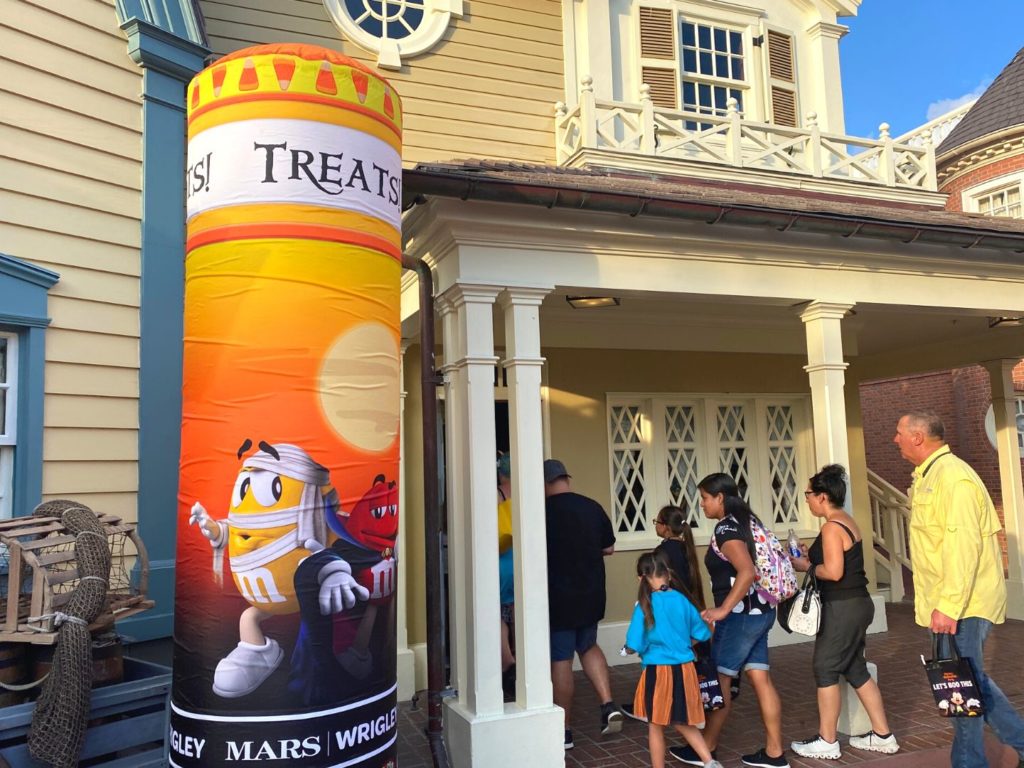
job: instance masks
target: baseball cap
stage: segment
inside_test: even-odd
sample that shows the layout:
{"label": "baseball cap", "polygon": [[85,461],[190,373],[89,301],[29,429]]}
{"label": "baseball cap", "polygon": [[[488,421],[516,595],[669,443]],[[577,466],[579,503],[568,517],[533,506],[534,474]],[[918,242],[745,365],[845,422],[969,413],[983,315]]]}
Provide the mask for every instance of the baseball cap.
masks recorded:
{"label": "baseball cap", "polygon": [[571,477],[564,464],[560,460],[554,459],[548,459],[543,462],[544,479],[545,483],[550,483],[562,477]]}

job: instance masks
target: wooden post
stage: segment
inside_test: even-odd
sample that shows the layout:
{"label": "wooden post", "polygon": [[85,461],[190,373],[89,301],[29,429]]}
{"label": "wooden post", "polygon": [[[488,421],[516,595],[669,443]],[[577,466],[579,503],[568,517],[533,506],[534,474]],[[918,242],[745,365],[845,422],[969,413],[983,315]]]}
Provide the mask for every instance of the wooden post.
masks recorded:
{"label": "wooden post", "polygon": [[742,152],[741,113],[739,112],[737,99],[730,97],[727,101],[727,108],[728,130],[726,136],[726,155],[732,165],[739,167],[743,166]]}
{"label": "wooden post", "polygon": [[807,127],[810,132],[810,136],[807,146],[808,162],[808,166],[813,176],[820,179],[823,175],[822,152],[820,130],[817,113],[812,111],[806,115]]}
{"label": "wooden post", "polygon": [[590,148],[597,148],[597,124],[596,105],[593,84],[593,77],[586,75],[581,78],[580,109],[581,135],[581,147],[585,149]]}
{"label": "wooden post", "polygon": [[890,133],[890,125],[887,123],[881,123],[879,127],[880,140],[883,145],[883,150],[880,156],[879,163],[879,173],[882,181],[888,186],[892,187],[896,186],[895,170],[895,159],[892,139]]}
{"label": "wooden post", "polygon": [[654,119],[654,105],[650,93],[650,84],[642,83],[640,87],[641,121],[640,152],[650,155],[655,154],[657,149],[656,132],[656,127]]}

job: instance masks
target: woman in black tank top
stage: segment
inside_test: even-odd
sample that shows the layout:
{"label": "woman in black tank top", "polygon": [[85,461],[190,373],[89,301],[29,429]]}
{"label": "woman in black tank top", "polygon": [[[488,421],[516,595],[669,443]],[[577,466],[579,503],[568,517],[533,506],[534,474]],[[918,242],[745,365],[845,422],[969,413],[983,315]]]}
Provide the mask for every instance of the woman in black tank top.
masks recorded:
{"label": "woman in black tank top", "polygon": [[892,754],[900,748],[889,728],[879,689],[869,673],[864,655],[866,632],[875,611],[868,591],[864,563],[864,546],[857,522],[843,509],[847,490],[845,469],[838,465],[828,465],[812,477],[804,494],[813,515],[824,520],[820,533],[802,557],[791,558],[797,571],[812,570],[821,592],[822,608],[821,628],[816,639],[812,665],[816,683],[819,712],[819,732],[814,737],[791,743],[791,749],[800,756],[833,759],[842,757],[836,734],[841,701],[839,679],[842,675],[855,690],[871,720],[872,730],[865,734],[851,736],[850,747]]}

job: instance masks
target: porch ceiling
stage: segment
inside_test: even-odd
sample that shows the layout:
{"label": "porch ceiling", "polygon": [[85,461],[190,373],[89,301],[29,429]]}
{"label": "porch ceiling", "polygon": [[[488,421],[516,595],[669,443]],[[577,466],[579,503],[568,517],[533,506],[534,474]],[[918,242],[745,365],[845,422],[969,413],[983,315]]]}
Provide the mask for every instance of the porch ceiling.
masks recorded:
{"label": "porch ceiling", "polygon": [[[805,304],[783,300],[710,297],[698,295],[619,293],[620,306],[592,309],[574,309],[565,298],[588,293],[561,286],[545,298],[540,311],[541,346],[551,348],[587,348],[698,351],[806,356],[804,328],[799,315]],[[853,366],[874,377],[974,363],[997,357],[1024,356],[1024,328],[1004,324],[990,329],[988,315],[983,311],[956,311],[943,308],[861,304],[843,321],[844,351]],[[500,309],[495,309],[495,344],[503,347],[504,326]]]}

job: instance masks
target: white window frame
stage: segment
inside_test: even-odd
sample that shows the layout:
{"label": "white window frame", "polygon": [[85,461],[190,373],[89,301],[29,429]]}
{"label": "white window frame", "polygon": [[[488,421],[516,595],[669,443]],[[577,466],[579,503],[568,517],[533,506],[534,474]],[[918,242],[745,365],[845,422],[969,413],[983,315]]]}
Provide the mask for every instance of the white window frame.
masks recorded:
{"label": "white window frame", "polygon": [[[745,441],[748,450],[749,498],[752,507],[762,520],[783,533],[792,526],[803,537],[816,534],[818,526],[803,501],[803,482],[813,474],[814,460],[813,433],[809,395],[748,393],[725,395],[718,393],[607,393],[605,427],[608,443],[610,512],[619,550],[649,549],[661,541],[654,532],[653,522],[659,509],[670,502],[668,459],[669,455],[665,426],[666,408],[686,405],[694,409],[697,432],[696,474],[698,479],[721,469],[716,417],[718,406],[742,404],[747,423]],[[616,478],[612,429],[613,408],[636,406],[640,411],[640,450],[643,464],[644,504],[644,530],[620,532],[616,499]],[[777,405],[789,406],[793,417],[797,520],[775,524],[769,474],[768,407]],[[697,544],[708,544],[713,527],[691,500],[686,511],[697,524],[692,530]]]}
{"label": "white window frame", "polygon": [[1001,176],[965,190],[961,194],[961,203],[963,211],[973,213],[981,213],[980,202],[983,198],[989,197],[1000,192],[1016,187],[1020,190],[1021,198],[1022,214],[1021,218],[1024,218],[1024,172],[1017,172]]}
{"label": "white window frame", "polygon": [[6,379],[0,382],[0,388],[5,394],[4,402],[5,406],[4,430],[0,434],[0,519],[9,519],[13,513],[13,468],[17,439],[18,365],[18,336],[12,333],[0,331],[0,335],[7,343]]}
{"label": "white window frame", "polygon": [[[714,88],[722,88],[740,91],[742,96],[741,112],[747,113],[750,109],[749,101],[754,90],[751,75],[751,65],[755,55],[751,53],[753,46],[749,27],[729,24],[719,20],[707,19],[695,14],[685,13],[677,9],[674,15],[674,33],[676,37],[680,109],[686,111],[684,104],[684,83],[693,82],[698,92],[696,114],[704,114],[699,104],[699,89],[702,84],[712,88],[712,103],[714,100]],[[713,50],[714,42],[714,30],[719,29],[725,32],[727,36],[733,33],[739,34],[743,51],[741,57],[744,77],[742,81],[685,70],[683,65],[684,49],[682,30],[682,23],[709,27],[712,32],[712,58],[716,55]],[[717,107],[713,104],[711,114],[723,118],[727,113],[727,109]],[[695,29],[695,39],[699,65],[699,32]]]}

